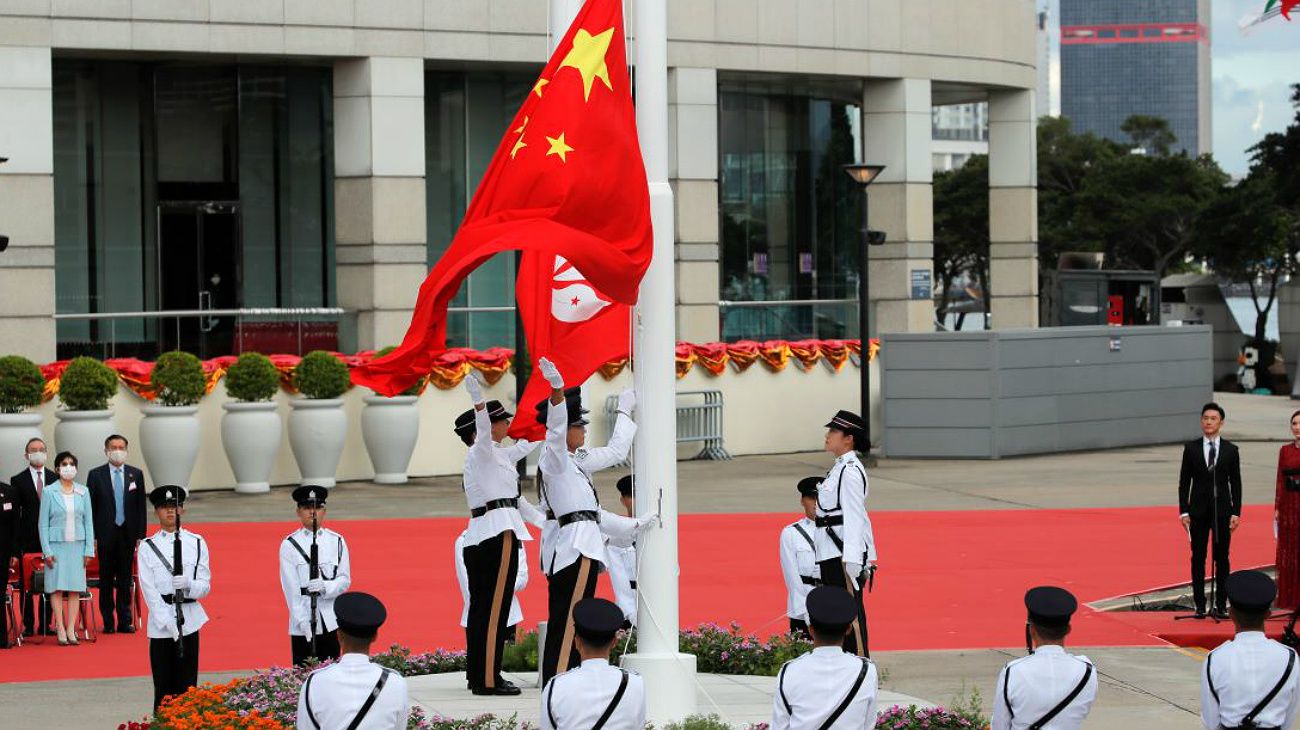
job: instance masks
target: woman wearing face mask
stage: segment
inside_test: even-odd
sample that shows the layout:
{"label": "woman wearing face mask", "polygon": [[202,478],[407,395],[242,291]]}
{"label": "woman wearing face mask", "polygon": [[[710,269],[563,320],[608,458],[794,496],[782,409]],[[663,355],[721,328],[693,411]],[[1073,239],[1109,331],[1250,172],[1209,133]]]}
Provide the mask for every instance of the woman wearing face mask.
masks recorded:
{"label": "woman wearing face mask", "polygon": [[91,506],[87,488],[75,481],[77,474],[77,459],[72,453],[64,451],[55,456],[55,468],[59,478],[56,486],[46,489],[41,502],[39,520],[40,539],[46,562],[44,589],[52,601],[56,629],[60,645],[77,645],[77,610],[80,594],[86,590],[86,567],[94,554],[94,535]]}

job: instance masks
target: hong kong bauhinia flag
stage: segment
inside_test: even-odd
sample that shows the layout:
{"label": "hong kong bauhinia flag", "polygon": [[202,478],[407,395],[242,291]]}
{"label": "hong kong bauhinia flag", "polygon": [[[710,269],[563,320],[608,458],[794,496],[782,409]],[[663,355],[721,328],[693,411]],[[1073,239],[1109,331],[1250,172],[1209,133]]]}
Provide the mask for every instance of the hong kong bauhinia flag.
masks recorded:
{"label": "hong kong bauhinia flag", "polygon": [[[570,384],[580,384],[604,362],[628,353],[628,315],[653,252],[647,182],[638,142],[627,66],[621,0],[587,0],[507,130],[451,244],[421,286],[411,324],[400,346],[392,353],[353,370],[353,382],[389,396],[398,393],[429,372],[434,357],[446,349],[447,306],[469,273],[497,252],[523,250],[516,294],[532,357],[550,356]],[[533,402],[526,397],[518,415],[529,417]]]}

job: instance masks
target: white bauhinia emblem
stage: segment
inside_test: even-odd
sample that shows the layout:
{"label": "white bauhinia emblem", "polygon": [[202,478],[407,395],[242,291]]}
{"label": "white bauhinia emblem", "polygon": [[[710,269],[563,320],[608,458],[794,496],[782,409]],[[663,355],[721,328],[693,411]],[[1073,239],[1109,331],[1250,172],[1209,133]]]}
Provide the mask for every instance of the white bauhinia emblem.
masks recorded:
{"label": "white bauhinia emblem", "polygon": [[551,311],[554,318],[565,323],[575,323],[589,320],[612,303],[592,287],[581,272],[564,258],[556,255],[552,289],[552,300]]}

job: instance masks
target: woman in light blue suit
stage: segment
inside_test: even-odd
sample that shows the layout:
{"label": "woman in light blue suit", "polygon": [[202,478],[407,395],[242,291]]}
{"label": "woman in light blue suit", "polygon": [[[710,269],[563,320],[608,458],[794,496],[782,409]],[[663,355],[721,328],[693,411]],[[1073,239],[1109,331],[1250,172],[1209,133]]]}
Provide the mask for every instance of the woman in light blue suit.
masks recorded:
{"label": "woman in light blue suit", "polygon": [[73,454],[65,451],[58,454],[55,460],[58,483],[44,490],[39,511],[39,534],[46,563],[44,591],[52,596],[54,617],[60,645],[75,645],[79,643],[76,636],[79,598],[87,588],[86,568],[93,556],[95,548],[92,511],[87,487],[75,481],[78,461]]}

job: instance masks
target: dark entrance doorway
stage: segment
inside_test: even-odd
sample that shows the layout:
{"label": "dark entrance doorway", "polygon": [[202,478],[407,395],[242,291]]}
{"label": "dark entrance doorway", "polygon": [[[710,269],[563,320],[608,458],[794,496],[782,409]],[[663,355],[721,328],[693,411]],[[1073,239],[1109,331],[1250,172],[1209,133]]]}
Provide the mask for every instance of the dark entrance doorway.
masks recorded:
{"label": "dark entrance doorway", "polygon": [[[218,310],[240,308],[240,207],[238,202],[204,201],[200,202],[165,202],[158,207],[160,308],[164,310]],[[233,352],[236,317],[214,315],[210,316],[181,317],[174,323],[164,321],[159,330],[161,350],[179,349],[193,353],[204,359]]]}

